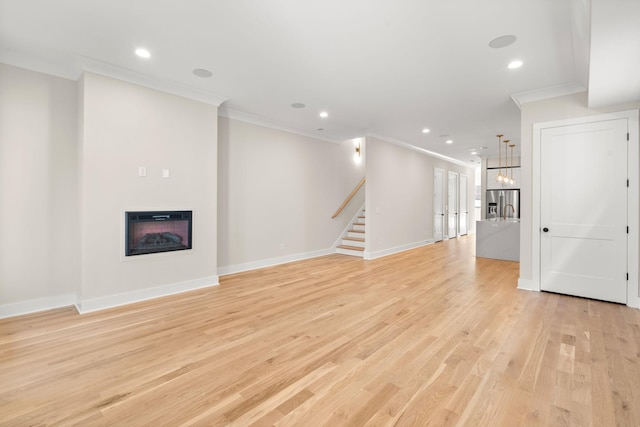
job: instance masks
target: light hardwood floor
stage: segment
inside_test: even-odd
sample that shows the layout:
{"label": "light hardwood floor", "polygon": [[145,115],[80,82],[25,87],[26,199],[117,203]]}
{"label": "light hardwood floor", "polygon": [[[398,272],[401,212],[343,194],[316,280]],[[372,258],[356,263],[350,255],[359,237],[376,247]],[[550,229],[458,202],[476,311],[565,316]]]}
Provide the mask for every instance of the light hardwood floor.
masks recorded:
{"label": "light hardwood floor", "polygon": [[71,308],[0,320],[0,426],[60,425],[107,426],[242,425],[314,426],[409,425],[517,426],[521,425],[640,426],[640,311],[619,305],[559,295],[516,290],[518,263],[474,258],[474,239],[468,236],[372,261],[336,255],[223,277],[219,287],[80,316]]}

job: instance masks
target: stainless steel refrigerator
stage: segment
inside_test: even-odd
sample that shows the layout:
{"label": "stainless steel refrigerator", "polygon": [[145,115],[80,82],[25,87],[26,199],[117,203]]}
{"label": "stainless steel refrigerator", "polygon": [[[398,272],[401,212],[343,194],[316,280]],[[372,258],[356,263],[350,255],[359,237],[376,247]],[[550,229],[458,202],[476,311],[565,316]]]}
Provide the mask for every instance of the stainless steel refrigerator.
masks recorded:
{"label": "stainless steel refrigerator", "polygon": [[506,216],[508,218],[520,218],[520,207],[519,203],[520,195],[520,190],[516,189],[499,189],[497,190],[487,190],[486,195],[486,219],[498,218],[498,217],[502,218]]}

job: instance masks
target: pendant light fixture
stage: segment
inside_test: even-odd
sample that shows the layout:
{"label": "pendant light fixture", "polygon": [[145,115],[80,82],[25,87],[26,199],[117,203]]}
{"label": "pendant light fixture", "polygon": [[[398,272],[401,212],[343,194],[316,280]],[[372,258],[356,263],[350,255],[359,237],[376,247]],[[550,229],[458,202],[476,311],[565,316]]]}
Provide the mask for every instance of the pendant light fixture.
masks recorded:
{"label": "pendant light fixture", "polygon": [[513,158],[513,150],[515,146],[515,144],[510,144],[509,146],[511,149],[511,162],[510,179],[509,181],[510,185],[514,185],[515,184],[515,180],[513,178],[513,169],[514,165]]}
{"label": "pendant light fixture", "polygon": [[495,136],[497,136],[499,140],[499,171],[497,176],[496,177],[496,181],[500,183],[502,183],[505,177],[501,174],[502,169],[501,150],[501,139],[503,136],[503,134],[499,134]]}
{"label": "pendant light fixture", "polygon": [[509,167],[508,160],[508,144],[511,140],[506,139],[502,141],[505,145],[505,172],[503,176],[503,180],[502,183],[505,184],[509,184],[509,170],[508,165]]}

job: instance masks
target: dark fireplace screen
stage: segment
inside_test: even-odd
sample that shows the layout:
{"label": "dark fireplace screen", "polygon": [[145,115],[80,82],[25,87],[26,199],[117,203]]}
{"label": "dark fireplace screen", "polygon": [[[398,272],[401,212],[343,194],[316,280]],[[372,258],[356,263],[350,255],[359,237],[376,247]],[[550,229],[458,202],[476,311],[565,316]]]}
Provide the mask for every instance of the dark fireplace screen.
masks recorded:
{"label": "dark fireplace screen", "polygon": [[130,256],[192,249],[192,211],[155,211],[153,212],[126,212],[126,246],[125,250],[126,256]]}

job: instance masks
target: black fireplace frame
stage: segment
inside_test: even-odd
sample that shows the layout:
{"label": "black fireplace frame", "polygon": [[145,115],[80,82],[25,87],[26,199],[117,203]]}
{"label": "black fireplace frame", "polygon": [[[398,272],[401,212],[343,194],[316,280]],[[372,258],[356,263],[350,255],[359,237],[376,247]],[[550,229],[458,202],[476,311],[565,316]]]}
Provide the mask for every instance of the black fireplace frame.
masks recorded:
{"label": "black fireplace frame", "polygon": [[[192,211],[125,211],[125,256],[134,256],[188,250],[192,249],[193,245],[192,238]],[[181,247],[173,248],[164,248],[161,250],[144,250],[132,248],[130,242],[131,234],[133,225],[144,222],[175,221],[183,221],[188,220],[188,244]]]}

